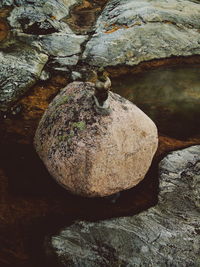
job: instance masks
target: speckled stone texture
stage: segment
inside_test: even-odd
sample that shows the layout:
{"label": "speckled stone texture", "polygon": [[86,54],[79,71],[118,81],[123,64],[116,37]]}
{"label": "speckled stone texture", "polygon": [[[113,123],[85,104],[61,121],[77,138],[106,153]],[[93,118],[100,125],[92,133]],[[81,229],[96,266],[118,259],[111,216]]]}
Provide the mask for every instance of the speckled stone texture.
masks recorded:
{"label": "speckled stone texture", "polygon": [[35,144],[36,150],[52,176],[63,186],[72,193],[88,197],[103,196],[107,196],[132,187],[139,183],[144,177],[149,168],[158,143],[157,133],[157,129],[154,123],[138,108],[135,105],[116,94],[110,93],[109,97],[111,113],[108,115],[99,114],[96,110],[94,104],[94,87],[92,83],[74,82],[66,87],[52,102],[40,122],[35,137]]}
{"label": "speckled stone texture", "polygon": [[96,23],[96,31],[89,42],[87,43],[84,55],[86,61],[93,65],[100,66],[114,66],[123,64],[130,66],[136,65],[141,62],[146,61],[174,56],[187,56],[200,54],[200,6],[199,1],[161,0],[110,0]]}
{"label": "speckled stone texture", "polygon": [[194,146],[189,148],[171,153],[162,160],[159,167],[160,188],[159,197],[159,203],[154,207],[138,215],[131,217],[125,217],[93,223],[81,221],[76,223],[71,226],[64,229],[58,234],[46,239],[46,243],[47,261],[56,262],[53,266],[86,267],[111,266],[138,266],[167,267],[171,266],[176,267],[196,267],[200,266],[200,179],[200,146]]}

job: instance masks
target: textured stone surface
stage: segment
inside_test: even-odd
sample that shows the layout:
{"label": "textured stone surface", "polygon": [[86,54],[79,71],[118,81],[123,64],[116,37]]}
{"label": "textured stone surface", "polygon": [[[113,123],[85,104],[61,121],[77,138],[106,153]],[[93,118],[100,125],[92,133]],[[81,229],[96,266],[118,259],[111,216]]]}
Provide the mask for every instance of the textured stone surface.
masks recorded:
{"label": "textured stone surface", "polygon": [[8,53],[0,52],[0,111],[4,111],[17,99],[26,92],[26,90],[36,82],[39,78],[42,70],[44,66],[48,59],[47,55],[38,52],[34,50],[30,49],[30,47],[23,47],[23,51],[20,49],[16,49],[13,53]]}
{"label": "textured stone surface", "polygon": [[[57,0],[43,1],[45,0],[31,1],[19,0],[17,1],[1,1],[0,8],[8,6],[13,7],[7,19],[10,28],[9,34],[5,33],[2,37],[4,41],[0,43],[0,48],[2,51],[0,59],[1,66],[0,81],[2,82],[0,86],[0,111],[6,111],[15,100],[29,89],[40,77],[41,70],[47,66],[44,65],[48,62],[48,71],[54,70],[59,71],[69,72],[69,67],[76,65],[79,59],[81,52],[81,46],[88,36],[75,35],[68,25],[61,20],[69,15],[70,8],[75,4],[79,3],[79,0]],[[1,28],[7,25],[1,23]]]}
{"label": "textured stone surface", "polygon": [[172,56],[184,56],[200,54],[200,35],[199,31],[200,19],[200,6],[198,1],[160,0],[161,1],[153,0],[110,0],[98,20],[96,26],[96,32],[88,43],[84,55],[85,60],[94,65],[101,66],[113,66],[121,64],[131,65],[135,65],[141,62],[156,59],[164,58]]}
{"label": "textured stone surface", "polygon": [[63,0],[55,1],[57,0],[52,0],[50,1],[40,1],[28,3],[23,1],[18,6],[13,9],[8,19],[11,27],[16,36],[20,41],[28,44],[32,47],[39,49],[52,57],[66,57],[81,53],[80,45],[86,40],[87,36],[75,35],[68,25],[62,21],[63,18],[68,16],[70,8],[75,4],[79,3],[79,0],[73,0],[69,1]]}
{"label": "textured stone surface", "polygon": [[169,266],[184,267],[191,266],[195,267],[200,266],[200,209],[200,193],[199,189],[200,181],[200,146],[194,146],[189,148],[171,153],[161,161],[159,170],[160,184],[159,203],[154,207],[138,215],[131,217],[125,217],[92,223],[82,221],[78,222],[63,230],[58,234],[46,239],[47,255],[52,262],[52,250],[57,261],[54,266],[83,266],[87,267],[102,266],[142,266],[165,267]]}
{"label": "textured stone surface", "polygon": [[91,197],[94,196],[103,196],[110,195],[125,189],[133,187],[143,179],[151,163],[154,154],[157,148],[157,129],[153,122],[138,108],[130,102],[111,92],[109,97],[111,109],[110,115],[106,116],[97,113],[94,107],[94,88],[92,83],[81,83],[75,82],[66,87],[53,101],[44,115],[38,127],[35,138],[35,142],[36,150],[51,174],[60,184],[73,193]]}

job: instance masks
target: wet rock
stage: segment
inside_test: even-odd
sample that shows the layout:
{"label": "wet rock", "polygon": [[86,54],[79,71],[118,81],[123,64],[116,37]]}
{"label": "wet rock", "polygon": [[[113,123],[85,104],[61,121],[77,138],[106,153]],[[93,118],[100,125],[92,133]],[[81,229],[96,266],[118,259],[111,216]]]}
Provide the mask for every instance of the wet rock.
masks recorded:
{"label": "wet rock", "polygon": [[[69,15],[70,8],[80,0],[57,0],[43,1],[45,0],[33,1],[17,0],[15,1],[1,1],[0,7],[11,6],[12,8],[7,19],[8,25],[1,21],[0,26],[5,33],[0,35],[0,39],[4,41],[0,43],[0,48],[3,51],[0,56],[0,80],[1,84],[0,99],[0,110],[6,111],[11,104],[26,92],[37,80],[45,78],[41,73],[44,67],[48,72],[57,71],[62,71],[69,72],[70,67],[76,65],[79,59],[81,52],[81,44],[86,41],[87,36],[75,35],[68,25],[61,20]],[[8,33],[4,30],[6,26],[9,27],[9,38],[7,38]],[[48,62],[48,66],[44,65]]]}
{"label": "wet rock", "polygon": [[53,0],[51,1],[42,1],[26,4],[22,2],[19,7],[15,7],[11,13],[8,19],[13,32],[15,33],[17,39],[31,46],[36,48],[52,57],[67,57],[82,53],[81,52],[81,45],[87,38],[87,36],[75,35],[66,23],[62,22],[62,18],[66,17],[69,13],[70,7],[80,1],[74,0],[70,1],[66,1],[62,0],[58,1]]}
{"label": "wet rock", "polygon": [[23,47],[23,50],[19,49],[9,53],[0,52],[0,111],[6,111],[8,108],[13,103],[21,96],[26,92],[26,90],[32,86],[40,76],[42,70],[44,66],[48,59],[47,55],[38,52],[34,50],[30,49],[30,47]]}
{"label": "wet rock", "polygon": [[29,20],[32,17],[32,19],[36,19],[38,15],[42,14],[49,15],[53,14],[52,15],[56,16],[59,20],[68,15],[70,7],[79,2],[81,1],[79,0],[51,0],[47,1],[43,0],[1,0],[0,7],[1,8],[7,6],[12,6],[16,8],[16,10],[20,10],[14,12],[20,12],[23,7],[26,14],[26,8],[31,9],[32,13],[32,16],[31,16],[29,11],[29,14],[30,15]]}
{"label": "wet rock", "polygon": [[41,73],[40,78],[40,80],[45,81],[49,79],[50,78],[50,74],[46,71],[44,69]]}
{"label": "wet rock", "polygon": [[75,66],[78,62],[81,52],[81,45],[86,41],[88,37],[80,35],[76,35],[72,33],[58,32],[60,33],[55,33],[41,36],[41,35],[37,36],[29,35],[22,33],[17,33],[17,39],[22,42],[46,54],[50,57],[49,59],[48,66],[51,72],[53,70],[62,71],[69,71],[70,67]]}
{"label": "wet rock", "polygon": [[110,93],[109,99],[111,110],[110,115],[105,116],[102,114],[97,113],[94,102],[94,86],[90,83],[74,82],[64,89],[52,102],[41,120],[35,135],[35,144],[36,150],[48,169],[50,173],[56,180],[60,184],[72,193],[90,197],[111,195],[125,189],[131,188],[140,182],[144,177],[151,163],[154,154],[157,148],[157,130],[154,124],[143,112],[130,102],[126,100],[114,93]]}
{"label": "wet rock", "polygon": [[0,8],[8,6],[11,6],[13,4],[13,0],[2,0],[0,4]]}
{"label": "wet rock", "polygon": [[80,72],[72,71],[71,77],[73,81],[80,80],[82,79],[82,74]]}
{"label": "wet rock", "polygon": [[196,267],[200,265],[200,223],[199,219],[200,211],[200,193],[199,189],[200,181],[200,146],[194,146],[189,148],[171,153],[162,160],[159,167],[160,188],[159,199],[159,203],[154,207],[138,215],[102,221],[94,223],[80,221],[63,230],[58,234],[46,239],[46,249],[48,260],[52,260],[56,258],[58,264],[53,266],[85,266],[89,267],[100,266],[164,266],[180,266],[184,267],[188,266],[192,266]]}
{"label": "wet rock", "polygon": [[86,36],[78,36],[74,34],[66,34],[60,33],[58,34],[54,34],[39,38],[38,43],[38,45],[41,45],[42,49],[47,53],[52,56],[57,57],[67,57],[72,56],[76,54],[80,54],[81,52],[81,44],[86,40]]}
{"label": "wet rock", "polygon": [[92,65],[101,66],[115,66],[121,64],[132,66],[144,61],[155,59],[165,58],[173,56],[187,56],[200,54],[200,35],[199,31],[200,15],[200,5],[198,1],[187,1],[171,0],[167,1],[145,0],[134,1],[128,0],[110,0],[98,20],[96,26],[96,31],[92,38],[87,44],[84,54],[84,59]]}
{"label": "wet rock", "polygon": [[53,69],[54,71],[59,72],[63,72],[67,73],[70,72],[70,67],[72,67],[76,65],[78,63],[79,57],[78,55],[71,55],[73,56],[65,57],[54,57],[48,62],[47,67],[51,70]]}
{"label": "wet rock", "polygon": [[[64,8],[64,10],[54,9],[45,9],[47,4],[44,3],[40,5],[33,4],[31,5],[23,5],[19,7],[14,8],[10,15],[8,19],[12,28],[28,34],[39,35],[46,35],[60,31],[71,32],[71,31],[67,24],[59,20],[68,15],[69,9]],[[55,1],[54,2],[58,4],[58,3],[59,2]]]}

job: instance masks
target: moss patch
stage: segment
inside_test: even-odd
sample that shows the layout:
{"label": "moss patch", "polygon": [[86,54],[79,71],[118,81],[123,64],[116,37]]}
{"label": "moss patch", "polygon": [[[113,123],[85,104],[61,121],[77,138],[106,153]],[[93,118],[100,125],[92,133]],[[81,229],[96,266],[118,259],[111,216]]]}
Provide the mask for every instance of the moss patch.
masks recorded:
{"label": "moss patch", "polygon": [[61,142],[67,142],[68,146],[69,145],[72,143],[72,139],[75,135],[79,134],[77,133],[86,129],[86,123],[84,121],[80,121],[78,122],[74,122],[71,126],[71,128],[69,134],[66,134],[58,136],[58,141]]}
{"label": "moss patch", "polygon": [[83,121],[79,121],[81,122],[74,122],[72,126],[72,127],[77,129],[81,131],[83,131],[86,127],[86,123]]}
{"label": "moss patch", "polygon": [[67,103],[69,99],[69,97],[70,96],[66,95],[62,97],[55,105],[56,108],[62,105]]}

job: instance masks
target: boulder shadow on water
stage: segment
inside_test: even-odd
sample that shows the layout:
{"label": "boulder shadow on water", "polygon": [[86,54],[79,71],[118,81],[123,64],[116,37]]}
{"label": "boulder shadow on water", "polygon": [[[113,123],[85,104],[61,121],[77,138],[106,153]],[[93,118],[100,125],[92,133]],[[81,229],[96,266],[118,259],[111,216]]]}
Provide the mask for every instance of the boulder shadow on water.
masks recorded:
{"label": "boulder shadow on water", "polygon": [[54,180],[48,172],[32,146],[33,145],[17,144],[11,144],[7,145],[1,145],[0,156],[1,168],[4,170],[5,174],[8,178],[8,189],[9,193],[16,197],[25,198],[42,198],[46,197],[47,204],[50,198],[52,204],[54,200],[61,207],[62,213],[67,213],[69,217],[72,215],[78,218],[83,218],[91,220],[95,220],[123,215],[135,214],[156,204],[157,200],[158,181],[157,176],[157,159],[154,161],[145,178],[142,182],[133,188],[122,192],[117,199],[111,197],[95,198],[89,198],[72,195],[54,181]]}
{"label": "boulder shadow on water", "polygon": [[38,157],[34,149],[31,145],[13,144],[8,144],[10,145],[1,146],[0,156],[2,168],[3,168],[8,178],[8,188],[10,192],[16,195],[24,196],[29,195],[36,196],[50,194],[56,190],[60,189],[58,185],[54,183],[53,179],[51,177]]}
{"label": "boulder shadow on water", "polygon": [[200,136],[200,65],[192,65],[190,66],[181,66],[165,67],[135,75],[121,77],[113,80],[113,90],[117,93],[130,100],[140,108],[154,121],[158,128],[160,134],[172,137],[181,140],[185,140],[192,137]]}
{"label": "boulder shadow on water", "polygon": [[[156,204],[158,192],[157,163],[157,158],[153,163],[144,180],[135,187],[121,193],[120,197],[113,204],[112,199],[106,198],[86,198],[72,195],[56,183],[52,177],[51,177],[36,153],[32,145],[12,143],[10,145],[0,145],[0,168],[3,169],[5,176],[8,180],[8,192],[6,188],[6,197],[11,203],[9,204],[5,203],[5,209],[10,209],[10,204],[14,210],[12,217],[12,224],[8,223],[1,227],[0,234],[4,240],[7,240],[8,245],[0,244],[3,250],[11,246],[18,246],[18,242],[23,245],[28,254],[30,266],[41,266],[45,266],[44,259],[43,243],[45,236],[56,233],[66,225],[70,225],[76,220],[82,220],[97,221],[103,219],[136,214]],[[20,213],[21,206],[26,205],[26,210],[24,214]],[[13,265],[17,266],[15,261],[12,257]],[[24,266],[29,266],[26,262]],[[36,216],[35,209],[38,211]]]}

